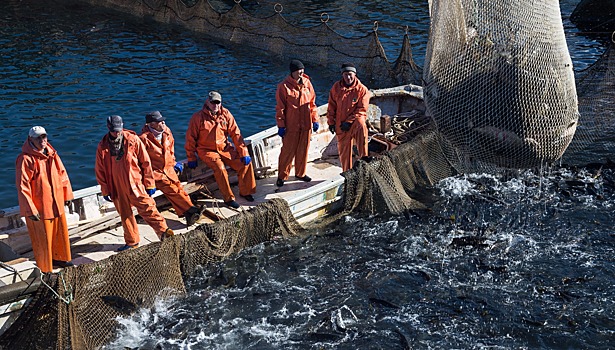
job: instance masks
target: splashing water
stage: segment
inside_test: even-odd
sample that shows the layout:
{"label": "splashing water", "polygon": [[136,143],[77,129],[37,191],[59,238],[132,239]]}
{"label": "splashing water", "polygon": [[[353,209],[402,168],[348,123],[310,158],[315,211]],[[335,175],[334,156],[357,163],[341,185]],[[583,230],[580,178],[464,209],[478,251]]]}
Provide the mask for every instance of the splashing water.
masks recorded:
{"label": "splashing water", "polygon": [[469,175],[445,179],[431,190],[438,195],[430,211],[411,213],[403,217],[346,217],[338,224],[305,237],[264,243],[222,263],[207,267],[188,282],[188,297],[165,302],[126,321],[110,349],[120,344],[148,348],[274,349],[429,348],[599,348],[615,339],[615,301],[612,285],[615,275],[614,252],[613,215],[615,175],[611,169],[557,169],[542,177],[530,172],[508,180],[489,175]]}

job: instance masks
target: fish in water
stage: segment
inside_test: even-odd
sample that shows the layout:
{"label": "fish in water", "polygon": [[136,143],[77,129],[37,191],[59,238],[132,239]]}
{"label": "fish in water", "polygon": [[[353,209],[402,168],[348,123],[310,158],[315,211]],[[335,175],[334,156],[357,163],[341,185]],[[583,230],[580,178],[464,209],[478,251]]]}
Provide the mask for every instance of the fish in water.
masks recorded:
{"label": "fish in water", "polygon": [[138,309],[138,305],[120,296],[112,295],[108,295],[106,296],[101,296],[101,298],[106,304],[110,306],[118,312],[125,315],[130,315],[134,313]]}
{"label": "fish in water", "polygon": [[476,248],[483,248],[488,247],[488,244],[485,244],[486,239],[485,237],[473,236],[462,236],[464,237],[459,237],[453,238],[453,239],[450,245],[454,247],[461,247],[470,246]]}
{"label": "fish in water", "polygon": [[396,309],[400,308],[399,305],[397,305],[391,302],[381,299],[373,297],[371,297],[370,296],[369,301],[372,304],[379,305],[390,308],[394,308]]}

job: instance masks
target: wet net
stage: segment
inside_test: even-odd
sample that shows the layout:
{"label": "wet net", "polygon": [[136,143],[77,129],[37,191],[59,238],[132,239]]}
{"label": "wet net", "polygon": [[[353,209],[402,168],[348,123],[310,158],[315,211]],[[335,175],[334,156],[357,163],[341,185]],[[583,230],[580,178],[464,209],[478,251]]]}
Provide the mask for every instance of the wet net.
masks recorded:
{"label": "wet net", "polygon": [[564,155],[562,161],[569,165],[583,165],[591,163],[603,163],[613,161],[613,152],[615,148],[613,141],[615,137],[615,49],[612,42],[609,47],[594,64],[577,74],[577,88],[579,99],[579,110],[580,114],[579,123],[576,134],[569,148]]}
{"label": "wet net", "polygon": [[[190,232],[114,255],[104,260],[65,269],[60,274],[48,274],[44,276],[47,286],[41,285],[16,322],[0,337],[0,349],[97,349],[111,341],[119,324],[117,316],[127,317],[140,308],[151,308],[156,299],[184,295],[186,291],[184,282],[198,271],[252,246],[271,240],[277,236],[289,237],[305,234],[307,229],[321,228],[351,213],[387,213],[398,214],[411,210],[422,209],[426,206],[412,197],[419,187],[432,185],[441,179],[455,173],[438,149],[439,135],[433,128],[426,131],[371,162],[358,161],[353,169],[344,173],[346,180],[343,210],[322,220],[316,221],[304,227],[297,223],[286,202],[281,199],[272,199],[238,215],[215,223],[202,225]],[[395,169],[408,169],[401,173]],[[33,337],[34,333],[46,336]]]}
{"label": "wet net", "polygon": [[398,215],[408,211],[426,209],[425,205],[416,199],[419,189],[430,186],[445,178],[455,174],[455,170],[444,156],[440,148],[440,136],[432,124],[424,128],[422,133],[418,135],[410,142],[404,143],[392,150],[369,162],[361,161],[356,163],[352,170],[344,173],[345,183],[344,193],[346,194],[343,214],[360,212],[369,214],[386,213]]}
{"label": "wet net", "polygon": [[479,0],[432,0],[430,4],[431,23],[429,40],[425,59],[424,80],[425,101],[429,112],[443,136],[445,154],[460,172],[480,171],[494,167],[513,168],[531,168],[554,162],[560,158],[573,138],[578,119],[577,100],[572,62],[567,49],[558,1],[508,0],[497,1]]}
{"label": "wet net", "polygon": [[277,3],[272,9],[272,15],[263,18],[254,16],[244,9],[239,1],[228,11],[223,13],[217,12],[207,0],[85,0],[84,2],[117,10],[143,18],[151,18],[159,22],[181,26],[205,35],[224,44],[235,44],[239,47],[255,48],[286,61],[290,59],[297,59],[326,68],[337,74],[340,64],[344,62],[353,62],[361,73],[361,81],[371,88],[376,88],[407,84],[420,84],[422,69],[414,62],[408,33],[404,33],[400,53],[396,61],[389,61],[379,39],[376,24],[373,31],[361,37],[348,37],[338,34],[329,23],[328,16],[323,13],[320,24],[312,27],[299,26],[288,22],[282,14],[284,8]]}

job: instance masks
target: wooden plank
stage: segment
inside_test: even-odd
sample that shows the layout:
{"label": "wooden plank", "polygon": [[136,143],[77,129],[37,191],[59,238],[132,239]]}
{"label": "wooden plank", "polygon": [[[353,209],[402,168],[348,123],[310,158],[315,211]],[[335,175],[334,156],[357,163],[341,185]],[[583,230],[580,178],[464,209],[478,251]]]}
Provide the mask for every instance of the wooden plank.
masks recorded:
{"label": "wooden plank", "polygon": [[10,261],[4,262],[4,264],[9,265],[14,265],[30,260],[27,258],[25,258],[21,257],[23,258],[18,258]]}
{"label": "wooden plank", "polygon": [[[89,222],[85,224],[70,228],[69,231],[69,236],[76,235],[84,232],[88,233],[98,229],[100,227],[109,227],[105,224],[116,219],[120,219],[118,212],[114,212],[106,215],[102,217]],[[115,221],[118,222],[120,221]]]}

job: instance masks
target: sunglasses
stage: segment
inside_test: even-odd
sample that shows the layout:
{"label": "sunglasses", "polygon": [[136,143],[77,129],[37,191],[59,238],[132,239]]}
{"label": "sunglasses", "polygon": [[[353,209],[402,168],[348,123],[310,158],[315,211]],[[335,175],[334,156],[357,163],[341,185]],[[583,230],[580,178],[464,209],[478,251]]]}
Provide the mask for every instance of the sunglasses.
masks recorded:
{"label": "sunglasses", "polygon": [[222,103],[219,101],[209,101],[213,104],[217,104],[215,105]]}

